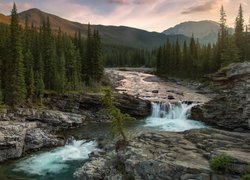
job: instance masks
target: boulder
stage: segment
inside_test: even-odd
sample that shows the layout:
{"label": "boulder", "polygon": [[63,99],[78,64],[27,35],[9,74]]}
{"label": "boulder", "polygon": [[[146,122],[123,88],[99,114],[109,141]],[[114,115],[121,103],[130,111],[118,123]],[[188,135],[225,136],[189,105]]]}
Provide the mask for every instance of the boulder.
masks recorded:
{"label": "boulder", "polygon": [[24,141],[26,132],[26,128],[24,124],[25,123],[18,123],[6,121],[0,121],[0,162],[10,159],[21,157],[22,153],[23,153]]}
{"label": "boulder", "polygon": [[233,64],[225,68],[219,72],[209,77],[214,88],[218,93],[216,97],[210,101],[202,105],[197,106],[192,108],[191,115],[193,119],[200,120],[209,124],[217,126],[221,128],[230,130],[239,131],[250,131],[250,68],[250,62],[245,62],[243,63],[239,63]]}
{"label": "boulder", "polygon": [[53,147],[61,145],[64,145],[64,140],[62,139],[57,138],[55,135],[53,135],[49,132],[40,128],[34,128],[36,129],[31,129],[27,130],[25,137],[25,140],[24,151],[29,151],[38,149],[46,147]]}
{"label": "boulder", "polygon": [[[81,114],[86,116],[92,120],[99,119],[104,119],[102,120],[107,122],[108,118],[104,116],[101,110],[102,108],[102,97],[104,97],[100,94],[79,94],[77,95],[65,95],[61,96],[55,95],[50,95],[49,100],[50,98],[49,105],[52,107],[56,108],[61,111]],[[119,108],[125,113],[127,113],[135,117],[144,117],[149,115],[151,111],[151,104],[150,102],[124,93],[125,94],[116,94],[117,103],[118,108]]]}
{"label": "boulder", "polygon": [[[121,177],[124,179],[130,177],[139,180],[151,180],[155,179],[162,180],[168,180],[179,179],[183,180],[198,179],[204,180],[225,179],[240,179],[240,176],[250,171],[249,170],[250,157],[248,156],[250,147],[250,133],[241,133],[212,129],[199,129],[197,130],[191,130],[180,133],[170,132],[158,132],[146,131],[133,136],[127,148],[119,151],[115,154],[115,145],[106,145],[105,149],[108,149],[105,155],[96,156],[91,159],[75,172],[76,179],[113,179],[110,177]],[[221,154],[226,154],[232,157],[234,160],[230,167],[232,171],[225,174],[220,174],[210,169],[209,162],[210,159]]]}
{"label": "boulder", "polygon": [[134,96],[123,93],[124,94],[119,94],[117,97],[118,104],[118,108],[125,113],[127,113],[132,116],[135,117],[142,118],[140,117],[145,117],[149,115],[150,115],[151,111],[151,102],[146,100],[143,100],[139,98],[135,97]]}

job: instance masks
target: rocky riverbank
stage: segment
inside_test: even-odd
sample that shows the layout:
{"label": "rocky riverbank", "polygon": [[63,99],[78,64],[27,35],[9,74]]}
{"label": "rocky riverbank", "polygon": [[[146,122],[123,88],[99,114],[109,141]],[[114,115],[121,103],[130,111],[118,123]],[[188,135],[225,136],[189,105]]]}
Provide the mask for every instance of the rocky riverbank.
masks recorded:
{"label": "rocky riverbank", "polygon": [[[46,95],[46,105],[47,109],[38,109],[20,108],[3,110],[0,114],[0,162],[6,160],[20,157],[32,151],[35,151],[45,147],[51,147],[64,145],[65,139],[59,135],[55,135],[59,133],[57,132],[63,131],[81,126],[86,125],[90,122],[107,122],[108,120],[105,114],[101,110],[101,104],[102,96],[99,94],[63,95]],[[118,106],[126,112],[135,117],[143,117],[150,114],[150,102],[138,99],[125,94],[121,95],[118,95]]]}
{"label": "rocky riverbank", "polygon": [[211,85],[218,94],[215,98],[208,102],[202,105],[194,107],[192,110],[192,116],[194,119],[198,119],[208,124],[216,126],[224,129],[236,131],[250,131],[250,62],[246,62],[242,63],[233,64],[223,69],[219,72],[213,75],[209,76],[209,78]]}
{"label": "rocky riverbank", "polygon": [[[207,96],[207,92],[203,91],[197,89],[201,86],[197,83],[192,82],[192,88],[190,88],[190,83],[186,83],[186,81],[184,81],[173,79],[167,80],[162,78],[155,75],[145,73],[141,72],[132,71],[124,71],[109,69],[105,72],[111,81],[114,88],[120,93],[124,93],[146,100],[153,102],[164,102],[168,103],[169,102],[173,103],[180,102],[191,102],[198,103],[196,102],[203,103],[209,101],[210,97]],[[199,93],[204,92],[204,94]]]}
{"label": "rocky riverbank", "polygon": [[[237,130],[244,131],[245,133],[227,131],[211,128],[196,130],[189,130],[181,133],[169,132],[158,132],[145,130],[138,134],[130,137],[130,143],[127,148],[116,151],[117,149],[115,144],[109,144],[104,147],[102,152],[96,152],[92,153],[90,160],[86,163],[73,174],[76,179],[131,179],[154,180],[152,179],[187,180],[195,179],[204,180],[239,180],[244,175],[250,173],[250,134],[246,131],[249,127],[249,87],[250,82],[249,77],[250,73],[249,68],[249,63],[241,63],[232,65],[211,77],[216,91],[214,94],[218,94],[215,99],[209,100],[203,93],[198,95],[195,91],[185,89],[181,84],[177,84],[173,82],[167,82],[153,75],[142,74],[137,72],[119,72],[110,70],[108,73],[111,78],[116,80],[112,83],[120,93],[125,92],[134,96],[153,101],[169,102],[182,101],[200,102],[204,104],[197,106],[192,110],[192,118],[197,119],[224,129]],[[212,159],[222,155],[230,156],[232,160],[226,172],[220,171],[212,170],[209,163]]]}
{"label": "rocky riverbank", "polygon": [[[107,145],[104,152],[93,153],[91,159],[76,171],[74,175],[76,179],[121,179],[126,177],[130,177],[134,179],[150,180],[157,179],[167,179],[171,180],[175,179],[188,180],[192,179],[213,180],[240,179],[240,175],[244,174],[250,171],[250,158],[249,154],[250,144],[250,138],[249,134],[235,133],[220,130],[210,129],[204,129],[202,130],[191,130],[183,133],[163,132],[144,132],[138,135],[131,137],[130,145],[125,149],[115,152],[115,148],[114,145]],[[209,160],[220,154],[228,154],[234,159],[229,172],[225,174],[211,170],[209,166]]]}

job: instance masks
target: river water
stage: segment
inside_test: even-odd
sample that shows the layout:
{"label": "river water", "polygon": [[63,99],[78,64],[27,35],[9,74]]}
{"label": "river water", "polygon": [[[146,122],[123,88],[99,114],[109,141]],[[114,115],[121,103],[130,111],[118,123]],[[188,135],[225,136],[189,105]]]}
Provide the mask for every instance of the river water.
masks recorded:
{"label": "river water", "polygon": [[[102,144],[112,140],[112,136],[110,126],[109,124],[91,124],[86,126],[66,132],[65,135],[69,137],[74,136],[78,139],[90,139],[88,140],[70,140],[65,146],[56,148],[52,150],[37,153],[26,157],[19,160],[6,163],[0,166],[0,180],[10,179],[16,180],[20,179],[57,180],[69,180],[73,179],[73,174],[75,170],[88,160],[90,152],[98,151],[98,142],[100,147]],[[184,104],[180,103],[175,105],[162,103],[152,103],[152,115],[144,119],[138,120],[127,126],[129,137],[147,130],[180,132],[191,129],[206,128],[204,124],[198,121],[188,119],[190,110],[193,105]]]}
{"label": "river water", "polygon": [[[65,136],[70,137],[71,139],[65,146],[41,152],[39,152],[21,159],[8,162],[0,165],[0,180],[19,180],[23,179],[54,180],[69,180],[73,179],[73,174],[76,169],[89,159],[89,154],[94,151],[96,151],[111,140],[112,142],[112,137],[110,125],[106,123],[107,124],[92,124],[76,129],[65,132]],[[190,110],[196,104],[175,103],[170,103],[165,100],[164,101],[156,103],[152,101],[152,112],[150,116],[144,119],[139,119],[132,123],[127,125],[127,132],[128,136],[132,136],[148,130],[153,131],[164,131],[179,132],[191,129],[206,128],[206,126],[201,122],[189,119]],[[189,91],[185,97],[191,97]],[[72,136],[80,140],[73,140]],[[140,93],[144,95],[146,94]]]}

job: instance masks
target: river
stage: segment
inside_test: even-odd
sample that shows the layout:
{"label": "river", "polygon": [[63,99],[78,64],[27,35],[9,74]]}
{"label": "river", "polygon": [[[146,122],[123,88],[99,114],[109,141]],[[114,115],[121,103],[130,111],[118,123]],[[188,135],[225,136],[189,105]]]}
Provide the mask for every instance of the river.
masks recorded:
{"label": "river", "polygon": [[[190,110],[194,104],[183,103],[187,101],[203,103],[209,99],[203,95],[198,94],[194,91],[179,85],[173,83],[165,82],[153,75],[136,72],[123,72],[118,70],[109,72],[109,75],[113,76],[122,76],[117,84],[116,89],[121,93],[125,92],[152,101],[152,112],[150,116],[144,119],[139,119],[134,122],[127,125],[127,132],[128,136],[140,133],[148,129],[158,131],[168,131],[179,132],[191,129],[202,128],[206,128],[206,126],[201,122],[189,119],[189,114]],[[106,143],[113,140],[109,124],[105,124],[90,124],[86,126],[65,132],[64,131],[64,136],[71,138],[65,146],[39,152],[18,160],[14,160],[0,165],[0,180],[14,179],[36,179],[43,180],[47,179],[56,180],[68,180],[73,179],[73,174],[75,170],[88,160],[90,152],[97,151]],[[170,94],[175,98],[171,101],[167,99]],[[71,137],[74,137],[79,140],[75,140]]]}

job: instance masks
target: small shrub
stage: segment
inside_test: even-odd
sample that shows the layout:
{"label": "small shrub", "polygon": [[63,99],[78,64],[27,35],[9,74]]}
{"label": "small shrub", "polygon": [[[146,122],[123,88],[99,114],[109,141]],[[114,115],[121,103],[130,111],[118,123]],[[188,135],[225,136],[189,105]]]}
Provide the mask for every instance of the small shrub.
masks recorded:
{"label": "small shrub", "polygon": [[245,180],[250,180],[250,174],[247,174],[245,175],[240,179]]}
{"label": "small shrub", "polygon": [[215,157],[210,160],[209,164],[212,170],[213,169],[215,171],[224,172],[228,172],[230,171],[230,167],[233,162],[233,161],[232,157],[229,156],[224,154],[220,154],[222,155],[219,155]]}

